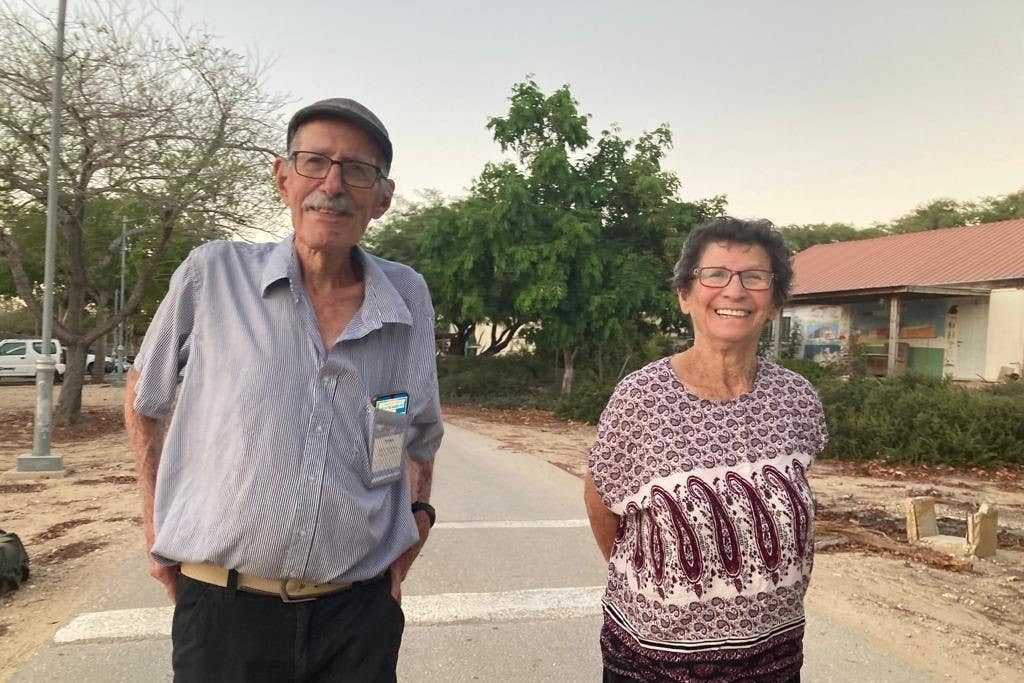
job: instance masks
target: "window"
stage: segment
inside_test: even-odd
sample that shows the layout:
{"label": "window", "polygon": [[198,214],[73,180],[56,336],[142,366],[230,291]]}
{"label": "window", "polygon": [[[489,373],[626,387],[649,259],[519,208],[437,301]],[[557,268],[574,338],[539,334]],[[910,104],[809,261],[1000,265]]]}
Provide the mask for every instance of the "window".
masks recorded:
{"label": "window", "polygon": [[0,356],[22,356],[26,354],[26,346],[25,342],[8,342],[0,345]]}
{"label": "window", "polygon": [[[37,354],[42,354],[42,345],[41,341],[37,341],[32,344],[33,348]],[[50,355],[56,355],[57,353],[56,346],[52,340],[50,343]]]}

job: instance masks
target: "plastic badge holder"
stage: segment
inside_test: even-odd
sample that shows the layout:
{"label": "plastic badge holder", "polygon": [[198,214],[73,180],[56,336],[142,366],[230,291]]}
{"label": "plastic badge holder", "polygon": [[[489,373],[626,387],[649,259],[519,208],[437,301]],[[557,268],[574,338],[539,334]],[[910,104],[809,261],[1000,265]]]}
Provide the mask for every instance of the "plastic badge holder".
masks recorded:
{"label": "plastic badge holder", "polygon": [[409,396],[403,394],[377,397],[374,401],[371,430],[372,442],[370,457],[369,480],[368,484],[372,487],[384,485],[398,480],[401,476],[404,463],[404,448],[408,418],[406,411]]}

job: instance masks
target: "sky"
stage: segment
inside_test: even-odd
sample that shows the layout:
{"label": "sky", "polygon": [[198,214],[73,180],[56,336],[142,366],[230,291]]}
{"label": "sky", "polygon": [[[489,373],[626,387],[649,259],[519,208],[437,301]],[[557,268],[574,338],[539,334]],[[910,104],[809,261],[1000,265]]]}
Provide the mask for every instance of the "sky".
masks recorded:
{"label": "sky", "polygon": [[399,197],[414,200],[429,188],[451,197],[464,195],[486,162],[503,158],[485,127],[489,117],[505,114],[513,84],[532,76],[547,94],[566,83],[590,122],[592,135],[616,124],[629,139],[667,122],[675,140],[664,166],[681,178],[680,198],[690,201],[725,193],[733,216],[767,218],[780,225],[843,221],[862,227],[890,220],[939,197],[967,200],[1024,189],[1024,0],[860,0],[850,3],[803,0],[624,0],[481,2],[450,0],[327,2],[322,0],[178,0],[184,20],[207,26],[223,45],[268,61],[267,88],[288,96],[290,114],[300,106],[325,97],[349,96],[372,108],[388,128],[396,150],[392,173]]}

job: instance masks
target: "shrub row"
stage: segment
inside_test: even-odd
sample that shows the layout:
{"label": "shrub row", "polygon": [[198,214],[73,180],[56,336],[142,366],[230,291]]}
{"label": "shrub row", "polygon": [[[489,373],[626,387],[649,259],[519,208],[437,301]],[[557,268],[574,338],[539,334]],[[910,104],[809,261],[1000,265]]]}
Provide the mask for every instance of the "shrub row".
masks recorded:
{"label": "shrub row", "polygon": [[553,410],[558,399],[560,373],[549,360],[545,362],[536,356],[515,354],[500,356],[479,356],[475,357],[443,356],[438,358],[437,366],[440,396],[443,402],[455,404],[469,404],[495,408],[510,408],[527,406]]}
{"label": "shrub row", "polygon": [[831,379],[818,386],[826,413],[831,437],[825,455],[845,459],[864,459],[881,457],[893,462],[917,464],[975,465],[985,467],[1024,465],[1024,392],[1012,390],[981,391],[964,389],[946,380],[904,374],[894,378],[841,381]]}

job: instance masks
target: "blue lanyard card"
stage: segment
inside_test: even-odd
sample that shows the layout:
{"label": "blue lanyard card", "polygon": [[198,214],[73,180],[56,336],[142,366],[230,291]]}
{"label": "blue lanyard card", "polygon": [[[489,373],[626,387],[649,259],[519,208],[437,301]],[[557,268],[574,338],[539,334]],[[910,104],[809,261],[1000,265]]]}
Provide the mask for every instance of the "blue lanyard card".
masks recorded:
{"label": "blue lanyard card", "polygon": [[378,409],[398,414],[406,414],[409,400],[409,394],[401,391],[400,393],[378,396],[373,401],[373,406]]}

